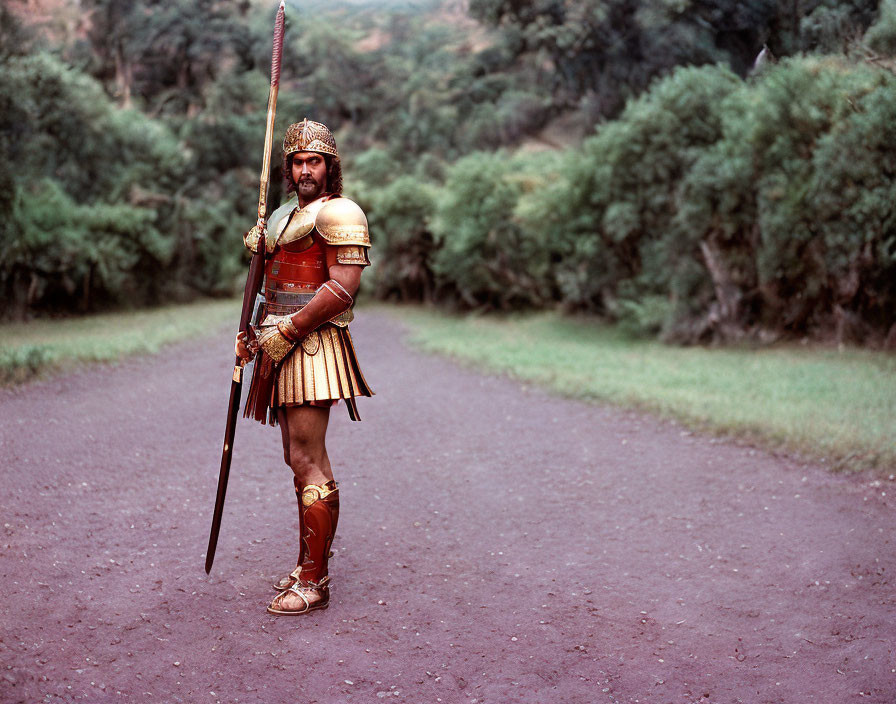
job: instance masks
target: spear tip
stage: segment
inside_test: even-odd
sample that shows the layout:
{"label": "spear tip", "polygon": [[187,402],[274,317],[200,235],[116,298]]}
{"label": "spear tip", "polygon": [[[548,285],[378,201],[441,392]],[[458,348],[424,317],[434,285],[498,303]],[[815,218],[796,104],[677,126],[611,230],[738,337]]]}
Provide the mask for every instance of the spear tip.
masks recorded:
{"label": "spear tip", "polygon": [[280,74],[280,67],[282,52],[284,34],[285,14],[285,1],[281,0],[279,8],[276,17],[274,30],[271,69],[271,87],[279,86]]}

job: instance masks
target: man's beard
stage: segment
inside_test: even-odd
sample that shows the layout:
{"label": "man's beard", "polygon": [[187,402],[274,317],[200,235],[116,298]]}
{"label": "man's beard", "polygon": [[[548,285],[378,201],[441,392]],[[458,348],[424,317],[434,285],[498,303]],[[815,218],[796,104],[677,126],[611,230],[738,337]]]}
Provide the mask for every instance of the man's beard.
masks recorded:
{"label": "man's beard", "polygon": [[319,183],[312,179],[301,179],[296,184],[296,190],[299,196],[305,199],[313,198],[319,195],[323,192],[323,184]]}

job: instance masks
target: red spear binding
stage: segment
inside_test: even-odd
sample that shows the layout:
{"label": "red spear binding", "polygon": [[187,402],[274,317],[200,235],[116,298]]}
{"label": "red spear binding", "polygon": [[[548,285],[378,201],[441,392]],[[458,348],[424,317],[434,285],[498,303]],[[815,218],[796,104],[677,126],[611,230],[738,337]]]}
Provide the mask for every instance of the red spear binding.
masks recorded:
{"label": "red spear binding", "polygon": [[[220,527],[232,455],[233,444],[242,386],[243,367],[238,356],[235,361],[228,407],[227,419],[217,493],[205,563],[205,572],[210,572],[214,559]],[[275,21],[271,67],[271,82],[268,105],[263,162],[261,174],[256,227],[263,231],[265,223],[274,124],[279,83],[284,32],[285,8],[283,0],[281,0]],[[249,323],[254,303],[263,281],[265,247],[263,239],[257,245],[251,261],[244,292],[243,303],[238,330],[247,334],[247,339],[252,339],[254,334]]]}

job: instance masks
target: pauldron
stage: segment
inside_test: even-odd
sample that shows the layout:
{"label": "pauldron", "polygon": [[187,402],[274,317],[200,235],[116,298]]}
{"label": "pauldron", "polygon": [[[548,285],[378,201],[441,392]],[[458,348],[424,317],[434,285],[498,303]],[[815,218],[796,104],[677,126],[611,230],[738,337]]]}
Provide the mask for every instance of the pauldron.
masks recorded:
{"label": "pauldron", "polygon": [[[358,248],[369,248],[370,243],[367,219],[362,209],[353,201],[344,197],[331,198],[323,197],[301,208],[279,209],[273,213],[269,221],[266,245],[269,252],[273,252],[276,247],[298,241],[312,233],[316,229],[327,244],[335,246],[352,246]],[[345,263],[359,263],[366,262],[366,252],[353,249],[354,255],[349,254]]]}

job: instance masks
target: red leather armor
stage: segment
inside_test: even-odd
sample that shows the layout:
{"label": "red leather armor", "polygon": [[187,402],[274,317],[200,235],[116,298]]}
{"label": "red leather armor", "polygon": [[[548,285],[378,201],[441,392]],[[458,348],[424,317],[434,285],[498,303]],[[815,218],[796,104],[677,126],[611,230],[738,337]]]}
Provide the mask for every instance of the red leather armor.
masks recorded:
{"label": "red leather armor", "polygon": [[266,312],[278,315],[282,315],[295,312],[305,305],[321,284],[329,279],[323,246],[310,233],[306,237],[279,248],[266,264],[265,275],[265,290]]}

